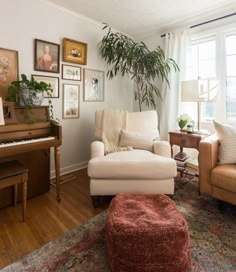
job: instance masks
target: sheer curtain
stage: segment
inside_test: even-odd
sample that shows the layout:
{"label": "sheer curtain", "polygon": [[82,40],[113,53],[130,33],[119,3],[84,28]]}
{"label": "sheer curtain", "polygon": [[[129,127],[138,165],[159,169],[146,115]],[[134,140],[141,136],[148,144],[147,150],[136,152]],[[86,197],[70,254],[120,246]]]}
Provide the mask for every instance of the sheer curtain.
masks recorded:
{"label": "sheer curtain", "polygon": [[174,59],[180,68],[180,72],[171,71],[168,77],[169,79],[169,87],[167,83],[163,83],[161,92],[162,100],[160,104],[160,111],[159,115],[160,119],[160,135],[162,140],[168,140],[168,132],[173,130],[177,128],[177,118],[179,113],[180,95],[180,89],[181,81],[187,79],[187,55],[190,49],[190,29],[166,34],[165,39],[165,45],[164,50],[166,58],[170,58]]}

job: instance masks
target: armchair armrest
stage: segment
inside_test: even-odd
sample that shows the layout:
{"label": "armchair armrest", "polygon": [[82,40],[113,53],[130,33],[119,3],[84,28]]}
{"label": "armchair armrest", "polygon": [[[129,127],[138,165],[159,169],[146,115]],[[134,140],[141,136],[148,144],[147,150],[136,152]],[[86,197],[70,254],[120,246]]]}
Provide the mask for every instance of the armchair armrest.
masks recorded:
{"label": "armchair armrest", "polygon": [[171,158],[171,149],[170,145],[168,141],[164,141],[156,140],[155,142],[154,140],[153,146],[153,150],[156,155],[159,155],[165,157]]}
{"label": "armchair armrest", "polygon": [[218,150],[219,142],[217,136],[214,134],[202,140],[199,145],[199,178],[200,192],[203,193],[211,193],[211,173],[212,169],[216,167],[218,159]]}
{"label": "armchair armrest", "polygon": [[94,141],[93,143],[92,141],[91,148],[91,159],[96,157],[100,157],[104,156],[105,152],[105,147],[103,142],[99,141]]}

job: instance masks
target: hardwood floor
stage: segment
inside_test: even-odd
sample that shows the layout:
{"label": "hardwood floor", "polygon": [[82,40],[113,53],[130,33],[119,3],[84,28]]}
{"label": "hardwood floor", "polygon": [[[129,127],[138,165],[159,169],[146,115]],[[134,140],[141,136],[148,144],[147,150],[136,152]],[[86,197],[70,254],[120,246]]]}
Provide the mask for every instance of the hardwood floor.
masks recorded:
{"label": "hardwood floor", "polygon": [[49,192],[28,200],[27,203],[26,222],[22,223],[22,207],[20,202],[16,208],[10,207],[0,209],[0,269],[38,248],[62,234],[69,231],[84,222],[93,217],[108,207],[107,203],[102,207],[94,209],[90,200],[89,187],[89,180],[87,176],[87,169],[82,169],[82,170],[68,174],[62,177],[62,181],[68,181],[61,185],[61,203],[57,203],[55,189],[52,185]]}

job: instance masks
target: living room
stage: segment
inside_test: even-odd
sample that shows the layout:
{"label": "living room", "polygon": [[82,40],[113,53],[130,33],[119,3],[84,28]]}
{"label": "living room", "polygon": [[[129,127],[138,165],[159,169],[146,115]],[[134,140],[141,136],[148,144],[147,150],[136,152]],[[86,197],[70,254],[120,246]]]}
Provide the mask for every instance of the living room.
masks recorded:
{"label": "living room", "polygon": [[[53,85],[55,92],[50,99],[53,107],[53,118],[57,120],[62,130],[62,143],[47,154],[43,153],[33,167],[36,192],[42,179],[43,167],[51,179],[50,190],[28,198],[26,211],[25,222],[22,222],[22,209],[21,200],[15,208],[13,203],[4,207],[0,203],[0,269],[19,260],[21,265],[27,262],[26,271],[41,271],[47,267],[50,271],[60,271],[45,265],[46,256],[57,250],[54,243],[49,244],[51,252],[42,247],[51,241],[58,241],[73,236],[71,232],[74,228],[83,226],[101,214],[96,224],[102,224],[109,201],[105,200],[94,208],[90,193],[90,181],[87,171],[88,163],[91,158],[91,144],[95,138],[95,113],[105,109],[131,113],[139,111],[139,105],[134,94],[134,81],[126,73],[123,77],[120,72],[110,80],[106,75],[110,67],[99,51],[100,42],[107,33],[110,26],[113,33],[120,32],[137,42],[143,41],[151,51],[159,45],[167,58],[173,58],[180,70],[168,73],[169,85],[159,79],[156,84],[160,90],[162,99],[158,95],[155,99],[158,121],[148,116],[142,128],[141,117],[139,122],[140,130],[148,130],[146,123],[148,119],[158,123],[158,129],[161,141],[173,141],[174,153],[178,153],[179,149],[175,142],[175,135],[168,134],[179,128],[177,118],[186,114],[191,118],[191,129],[202,131],[201,138],[207,130],[211,134],[215,132],[213,120],[235,126],[236,119],[235,94],[235,71],[236,25],[235,14],[236,6],[234,1],[221,0],[215,1],[178,1],[168,1],[164,4],[159,1],[139,2],[102,1],[102,3],[85,3],[89,1],[36,0],[9,1],[3,0],[0,12],[1,29],[0,56],[0,76],[6,66],[1,57],[7,54],[15,59],[15,67],[10,67],[20,79],[21,74],[48,82]],[[207,265],[203,266],[203,258],[192,257],[192,271],[236,271],[235,196],[235,185],[232,186],[232,194],[225,196],[225,192],[219,194],[227,199],[223,204],[222,212],[218,210],[217,197],[212,192],[212,188],[201,187],[214,199],[203,214],[191,214],[204,221],[205,214],[209,219],[209,234],[214,236],[214,245],[222,239],[222,251],[212,250],[206,245],[207,253],[202,248],[194,251],[194,254],[205,254]],[[107,257],[92,250],[93,256],[82,250],[76,264],[84,262],[84,266],[67,268],[69,271],[108,271]],[[208,99],[203,101],[181,99],[182,82],[201,79],[209,84],[207,91]],[[179,173],[177,178],[172,175],[169,186],[180,186],[174,189],[178,196],[191,195],[198,182],[198,177]],[[56,68],[41,68],[37,62],[41,47],[55,49],[57,53]],[[90,95],[86,80],[98,78],[102,85],[98,96]],[[66,48],[76,43],[81,50],[82,58],[74,51],[71,59],[81,59],[75,63],[65,56]],[[192,148],[182,150],[193,159],[206,156],[204,152],[199,153],[199,141],[196,149],[192,142]],[[190,239],[193,243],[201,243],[193,238],[193,233],[201,228],[199,222],[187,221],[191,230]],[[35,267],[30,267],[30,260],[22,258],[40,248],[39,255],[30,255],[31,260],[42,257],[39,262],[35,262]],[[187,218],[193,211],[189,205],[176,205]],[[0,78],[0,97],[4,99],[7,95],[6,83]],[[12,188],[0,189],[0,200],[9,189],[11,198],[13,194]],[[76,110],[69,112],[65,108],[75,101]],[[154,109],[143,103],[142,113]],[[60,202],[57,201],[57,182],[60,183]],[[11,266],[8,271],[16,271],[24,266]],[[99,241],[105,251],[104,239],[100,239],[94,247],[98,248]],[[205,199],[200,198],[201,208],[208,204]],[[66,97],[69,90],[73,91],[75,98]],[[35,158],[33,153],[30,158],[23,158],[28,163]],[[235,184],[235,169],[233,169],[232,183]],[[219,216],[214,220],[210,210]],[[222,234],[223,228],[228,231],[228,235]],[[103,29],[104,22],[108,24],[108,28]],[[97,268],[85,267],[94,264]],[[59,260],[52,257],[54,264]],[[47,98],[42,104],[47,106]],[[235,143],[231,140],[231,150]],[[235,162],[229,162],[235,168]],[[225,225],[219,225],[224,219]],[[198,232],[204,236],[206,232]],[[131,114],[126,117],[131,120]],[[61,177],[59,182],[58,171]],[[95,258],[99,255],[100,261]]]}

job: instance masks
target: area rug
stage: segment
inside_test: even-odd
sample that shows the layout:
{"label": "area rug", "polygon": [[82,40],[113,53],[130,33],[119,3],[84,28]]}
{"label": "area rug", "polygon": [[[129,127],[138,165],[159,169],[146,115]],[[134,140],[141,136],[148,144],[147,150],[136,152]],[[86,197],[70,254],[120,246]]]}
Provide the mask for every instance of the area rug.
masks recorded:
{"label": "area rug", "polygon": [[[222,210],[219,210],[217,201],[211,198],[198,195],[198,183],[196,178],[190,180],[189,178],[177,178],[174,200],[178,208],[188,222],[191,242],[192,266],[191,272],[236,272],[236,207],[231,205],[225,204]],[[44,246],[18,261],[3,269],[2,272],[17,271],[17,272],[24,271],[32,272],[53,271],[60,272],[64,271],[75,272],[111,272],[107,259],[105,238],[104,237],[104,223],[106,210],[84,224],[50,242]]]}

